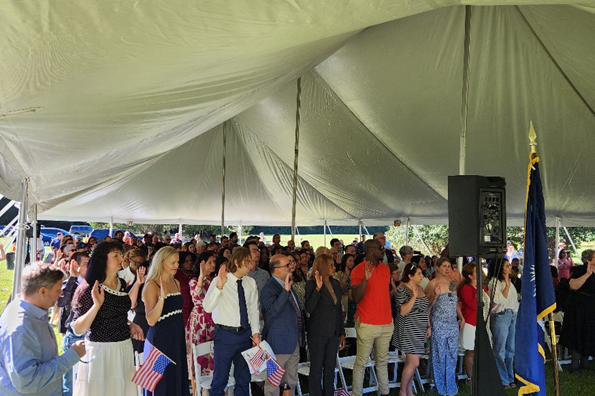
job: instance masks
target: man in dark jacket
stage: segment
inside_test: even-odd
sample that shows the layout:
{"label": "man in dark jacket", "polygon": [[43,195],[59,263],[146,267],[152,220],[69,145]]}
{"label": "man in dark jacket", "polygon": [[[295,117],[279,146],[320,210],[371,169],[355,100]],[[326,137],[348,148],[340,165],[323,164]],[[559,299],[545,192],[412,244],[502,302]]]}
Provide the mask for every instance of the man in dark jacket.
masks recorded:
{"label": "man in dark jacket", "polygon": [[[290,279],[289,260],[286,256],[278,254],[271,257],[270,264],[272,275],[261,291],[260,297],[264,322],[263,338],[268,342],[276,356],[278,363],[286,370],[281,381],[281,385],[288,384],[293,394],[298,380],[297,367],[299,362],[300,348],[304,343],[304,320],[301,307],[296,295],[292,289],[292,283]],[[265,385],[265,396],[279,396],[278,388],[274,387],[267,381]]]}

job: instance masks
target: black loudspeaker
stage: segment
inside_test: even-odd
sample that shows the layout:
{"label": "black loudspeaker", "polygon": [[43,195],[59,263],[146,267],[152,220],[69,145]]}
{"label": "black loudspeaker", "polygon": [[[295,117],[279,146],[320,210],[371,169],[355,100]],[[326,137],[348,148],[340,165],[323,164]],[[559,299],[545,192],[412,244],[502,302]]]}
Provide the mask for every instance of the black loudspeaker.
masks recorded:
{"label": "black loudspeaker", "polygon": [[449,236],[450,256],[479,256],[487,258],[495,258],[504,257],[506,250],[506,212],[505,179],[500,177],[488,177],[472,175],[464,175],[460,176],[449,176],[448,181]]}

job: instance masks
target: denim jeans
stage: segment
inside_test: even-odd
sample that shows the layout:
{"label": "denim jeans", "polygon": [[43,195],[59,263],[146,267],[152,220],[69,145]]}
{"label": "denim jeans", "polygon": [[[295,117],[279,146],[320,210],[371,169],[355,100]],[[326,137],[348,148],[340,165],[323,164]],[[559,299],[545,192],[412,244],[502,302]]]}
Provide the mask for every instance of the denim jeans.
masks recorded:
{"label": "denim jeans", "polygon": [[491,328],[493,339],[493,350],[497,366],[503,385],[507,386],[515,381],[514,375],[513,362],[515,351],[515,337],[516,313],[509,309],[507,309],[491,316]]}
{"label": "denim jeans", "polygon": [[[72,396],[73,388],[73,369],[69,369],[64,375],[63,380],[63,396]],[[84,340],[84,335],[79,337],[75,335],[70,329],[68,329],[63,339],[62,347],[63,349],[63,353],[67,351],[75,342],[80,340]]]}

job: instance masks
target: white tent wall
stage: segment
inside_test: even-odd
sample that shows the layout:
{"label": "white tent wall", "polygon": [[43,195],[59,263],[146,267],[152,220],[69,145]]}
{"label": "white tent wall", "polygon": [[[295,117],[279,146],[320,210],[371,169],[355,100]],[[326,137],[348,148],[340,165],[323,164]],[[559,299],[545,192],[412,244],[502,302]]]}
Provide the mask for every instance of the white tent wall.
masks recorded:
{"label": "white tent wall", "polygon": [[[229,119],[227,160],[226,223],[290,225],[296,78],[303,75],[297,224],[384,224],[410,216],[412,224],[447,223],[447,176],[458,173],[464,26],[464,7],[450,2],[273,2],[256,1],[228,4],[145,3],[135,4],[111,1],[89,4],[42,1],[34,7],[21,2],[8,2],[0,19],[0,87],[0,193],[18,199],[21,178],[30,177],[31,204],[39,203],[40,219],[127,221],[159,223],[220,224],[221,188],[222,122]],[[535,1],[517,1],[506,6],[472,7],[466,174],[498,175],[507,178],[508,224],[523,224],[529,121],[533,120],[537,131],[547,215],[553,225],[557,215],[566,226],[595,225],[595,191],[590,182],[594,159],[588,144],[595,128],[595,8],[585,5],[533,5]]]}

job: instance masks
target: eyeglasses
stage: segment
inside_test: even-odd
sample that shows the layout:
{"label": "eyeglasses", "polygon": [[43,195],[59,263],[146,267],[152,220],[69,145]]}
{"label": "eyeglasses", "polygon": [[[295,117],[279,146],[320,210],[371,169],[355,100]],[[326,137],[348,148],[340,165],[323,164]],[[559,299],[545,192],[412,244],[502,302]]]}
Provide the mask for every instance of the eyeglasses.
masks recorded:
{"label": "eyeglasses", "polygon": [[274,268],[280,268],[289,267],[289,264],[284,265],[277,266]]}

